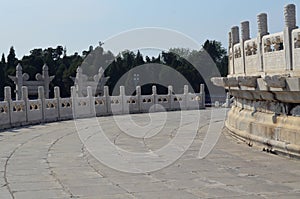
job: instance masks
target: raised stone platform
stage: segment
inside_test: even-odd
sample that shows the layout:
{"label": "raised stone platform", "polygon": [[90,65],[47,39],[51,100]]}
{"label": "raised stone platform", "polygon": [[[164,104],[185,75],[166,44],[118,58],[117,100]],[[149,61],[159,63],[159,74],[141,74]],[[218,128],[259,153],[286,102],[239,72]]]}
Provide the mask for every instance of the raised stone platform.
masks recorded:
{"label": "raised stone platform", "polygon": [[[197,114],[201,114],[200,127],[197,136],[192,145],[179,160],[170,166],[155,172],[135,174],[120,172],[104,166],[87,152],[79,138],[73,120],[7,130],[0,133],[0,198],[7,199],[11,198],[15,199],[66,198],[87,198],[92,199],[109,198],[222,198],[299,198],[300,190],[300,162],[295,160],[286,158],[263,152],[254,148],[249,149],[246,145],[224,133],[211,153],[204,159],[196,159],[208,127],[211,111],[208,109],[199,111],[184,111],[192,117]],[[139,150],[149,150],[159,147],[173,136],[172,132],[176,126],[177,120],[170,120],[174,127],[164,130],[161,134],[157,135],[156,140],[147,140],[143,142],[128,137],[115,126],[111,117],[101,117],[97,119],[102,126],[108,128],[107,136],[122,148],[130,149],[134,146]],[[131,116],[137,121],[149,121],[149,114],[136,114]],[[168,112],[170,119],[178,112]],[[88,124],[91,119],[80,119]],[[159,115],[164,113],[150,113]]]}
{"label": "raised stone platform", "polygon": [[241,35],[239,35],[239,27],[233,26],[229,35],[229,75],[226,77],[218,77],[212,78],[213,84],[226,88],[234,98],[234,102],[231,109],[228,114],[226,126],[234,135],[247,141],[249,145],[258,144],[263,149],[276,153],[281,153],[291,156],[300,156],[300,86],[299,60],[300,44],[300,30],[296,25],[296,6],[292,4],[284,6],[284,14],[285,26],[282,32],[271,34],[268,31],[267,14],[264,13],[257,15],[258,29],[257,37],[250,38],[249,22],[241,22]]}

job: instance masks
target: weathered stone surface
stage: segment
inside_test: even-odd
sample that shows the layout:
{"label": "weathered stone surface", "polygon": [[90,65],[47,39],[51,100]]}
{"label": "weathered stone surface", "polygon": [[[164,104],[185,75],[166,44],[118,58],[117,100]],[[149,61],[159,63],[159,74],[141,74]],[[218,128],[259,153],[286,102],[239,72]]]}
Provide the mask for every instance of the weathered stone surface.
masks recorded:
{"label": "weathered stone surface", "polygon": [[267,86],[269,87],[280,88],[285,88],[286,86],[286,77],[278,75],[273,75],[275,76],[265,76],[264,81],[265,81]]}
{"label": "weathered stone surface", "polygon": [[[85,150],[76,132],[74,121],[67,121],[14,129],[0,133],[0,172],[2,181],[7,182],[0,189],[1,198],[29,199],[36,198],[82,198],[87,199],[110,198],[194,198],[258,198],[293,197],[300,194],[300,161],[277,156],[263,152],[256,148],[250,148],[241,142],[233,139],[224,131],[213,151],[204,159],[198,159],[197,157],[207,129],[211,112],[207,110],[201,110],[201,122],[202,127],[192,145],[175,163],[163,169],[153,172],[142,174],[132,174],[117,171],[102,164]],[[115,140],[120,147],[140,150],[161,147],[161,140],[168,141],[172,132],[177,125],[177,120],[173,120],[173,128],[167,129],[154,140],[138,145],[132,144],[133,139],[123,134],[115,125],[112,117],[102,117],[97,119],[105,129],[109,139]],[[138,122],[144,122],[149,119],[147,114],[136,115],[134,119]],[[199,111],[188,111],[189,115],[199,114]],[[236,114],[236,121],[238,125],[240,115]],[[89,123],[91,119],[84,119],[84,122]],[[170,117],[176,112],[170,112]],[[10,194],[8,187],[12,190]],[[269,118],[267,122],[272,122]]]}
{"label": "weathered stone surface", "polygon": [[259,78],[259,76],[239,76],[241,77],[237,77],[238,81],[240,86],[251,87],[256,88],[257,84],[257,78]]}

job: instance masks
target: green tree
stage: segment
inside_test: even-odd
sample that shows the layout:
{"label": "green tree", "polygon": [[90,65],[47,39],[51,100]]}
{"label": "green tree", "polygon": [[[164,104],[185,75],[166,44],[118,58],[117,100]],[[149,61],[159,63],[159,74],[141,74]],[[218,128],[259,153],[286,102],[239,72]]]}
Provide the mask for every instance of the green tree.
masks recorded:
{"label": "green tree", "polygon": [[15,72],[15,68],[18,63],[18,59],[16,57],[15,51],[13,45],[10,49],[9,53],[7,57],[7,72],[9,75],[13,75]]}
{"label": "green tree", "polygon": [[203,43],[203,48],[211,57],[216,64],[220,72],[221,76],[226,76],[228,73],[228,66],[227,68],[228,58],[227,53],[225,48],[223,47],[222,46],[221,42],[219,42],[214,40],[212,41],[206,40],[204,44]]}

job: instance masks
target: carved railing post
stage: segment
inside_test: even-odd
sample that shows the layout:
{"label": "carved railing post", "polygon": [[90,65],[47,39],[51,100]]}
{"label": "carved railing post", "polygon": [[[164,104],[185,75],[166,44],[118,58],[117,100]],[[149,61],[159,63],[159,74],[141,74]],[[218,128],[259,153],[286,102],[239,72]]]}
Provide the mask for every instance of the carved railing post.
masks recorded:
{"label": "carved railing post", "polygon": [[250,34],[249,21],[243,21],[245,22],[241,22],[241,43],[240,41],[241,47],[241,54],[243,66],[244,69],[243,70],[244,75],[246,72],[245,55],[244,47],[244,43],[245,41],[250,39]]}
{"label": "carved railing post", "polygon": [[237,26],[235,26],[231,28],[231,42],[230,47],[231,45],[232,62],[232,70],[234,75],[236,71],[235,69],[235,66],[234,61],[235,57],[234,46],[235,44],[239,43],[239,27]]}
{"label": "carved railing post", "polygon": [[173,106],[174,108],[173,103],[173,98],[172,100],[173,94],[173,86],[169,85],[168,88],[168,99],[169,109],[172,110],[173,110]]}
{"label": "carved railing post", "polygon": [[38,89],[38,99],[42,101],[41,102],[42,106],[41,105],[42,113],[42,121],[45,121],[46,115],[45,116],[46,112],[45,97],[44,87],[43,86],[39,86]]}
{"label": "carved railing post", "polygon": [[11,110],[12,112],[11,103],[12,100],[11,95],[11,87],[7,86],[4,88],[4,101],[6,101],[8,105],[9,122],[10,127],[11,125]]}
{"label": "carved railing post", "polygon": [[156,111],[157,101],[157,89],[155,85],[153,86],[152,87],[152,93],[154,105],[154,111],[153,109],[154,113]]}
{"label": "carved railing post", "polygon": [[292,50],[292,34],[291,36],[292,30],[293,30],[297,28],[296,25],[296,9],[294,4],[289,4],[284,7],[285,26],[284,31],[284,35],[283,40],[285,53],[286,65],[286,70],[288,70],[288,71],[293,69]]}
{"label": "carved railing post", "polygon": [[139,113],[140,111],[141,113],[142,107],[141,108],[142,105],[141,90],[141,87],[140,86],[136,86],[136,94],[138,106]]}
{"label": "carved railing post", "polygon": [[200,84],[200,97],[201,101],[200,108],[205,108],[205,85],[204,84]]}
{"label": "carved railing post", "polygon": [[28,122],[28,110],[30,109],[28,101],[28,88],[26,86],[22,86],[22,100],[24,101],[25,107],[25,114],[26,122]]}
{"label": "carved railing post", "polygon": [[61,116],[60,111],[61,111],[60,108],[60,89],[57,85],[55,88],[54,86],[54,98],[56,99],[57,103],[58,118],[59,120]]}
{"label": "carved railing post", "polygon": [[184,101],[183,106],[185,106],[180,109],[187,110],[188,108],[188,85],[184,85]]}
{"label": "carved railing post", "polygon": [[104,86],[104,90],[103,95],[105,98],[106,109],[106,113],[108,113],[112,110],[110,110],[111,104],[109,93],[109,87],[108,86]]}
{"label": "carved railing post", "polygon": [[120,86],[120,95],[121,99],[122,111],[123,115],[124,114],[126,109],[125,106],[129,106],[126,104],[125,95],[125,87],[124,86]]}
{"label": "carved railing post", "polygon": [[268,31],[268,24],[267,15],[266,13],[262,13],[258,15],[257,15],[258,33],[257,39],[258,43],[258,46],[257,53],[259,57],[259,61],[258,70],[260,72],[264,71],[263,55],[263,51],[264,47],[262,43],[262,37],[269,34]]}
{"label": "carved railing post", "polygon": [[73,114],[73,118],[76,119],[77,117],[77,100],[78,102],[77,97],[78,97],[76,93],[76,89],[75,86],[72,86],[71,89],[71,94],[72,106],[71,104]]}

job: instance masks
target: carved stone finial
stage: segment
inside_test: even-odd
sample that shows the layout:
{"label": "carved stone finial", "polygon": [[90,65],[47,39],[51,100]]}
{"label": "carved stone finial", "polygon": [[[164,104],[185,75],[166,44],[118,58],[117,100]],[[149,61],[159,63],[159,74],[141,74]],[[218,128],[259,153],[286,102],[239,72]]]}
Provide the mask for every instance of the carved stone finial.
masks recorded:
{"label": "carved stone finial", "polygon": [[241,23],[241,36],[243,41],[250,39],[250,34],[249,21],[244,21],[242,22]]}
{"label": "carved stone finial", "polygon": [[284,9],[285,25],[285,27],[289,27],[293,29],[296,28],[296,8],[294,4],[289,4],[285,6]]}
{"label": "carved stone finial", "polygon": [[268,33],[268,25],[267,14],[265,13],[259,13],[261,14],[257,15],[258,31],[259,35],[267,35]]}
{"label": "carved stone finial", "polygon": [[231,33],[232,41],[233,45],[239,43],[239,27],[237,26],[235,26],[231,28]]}

